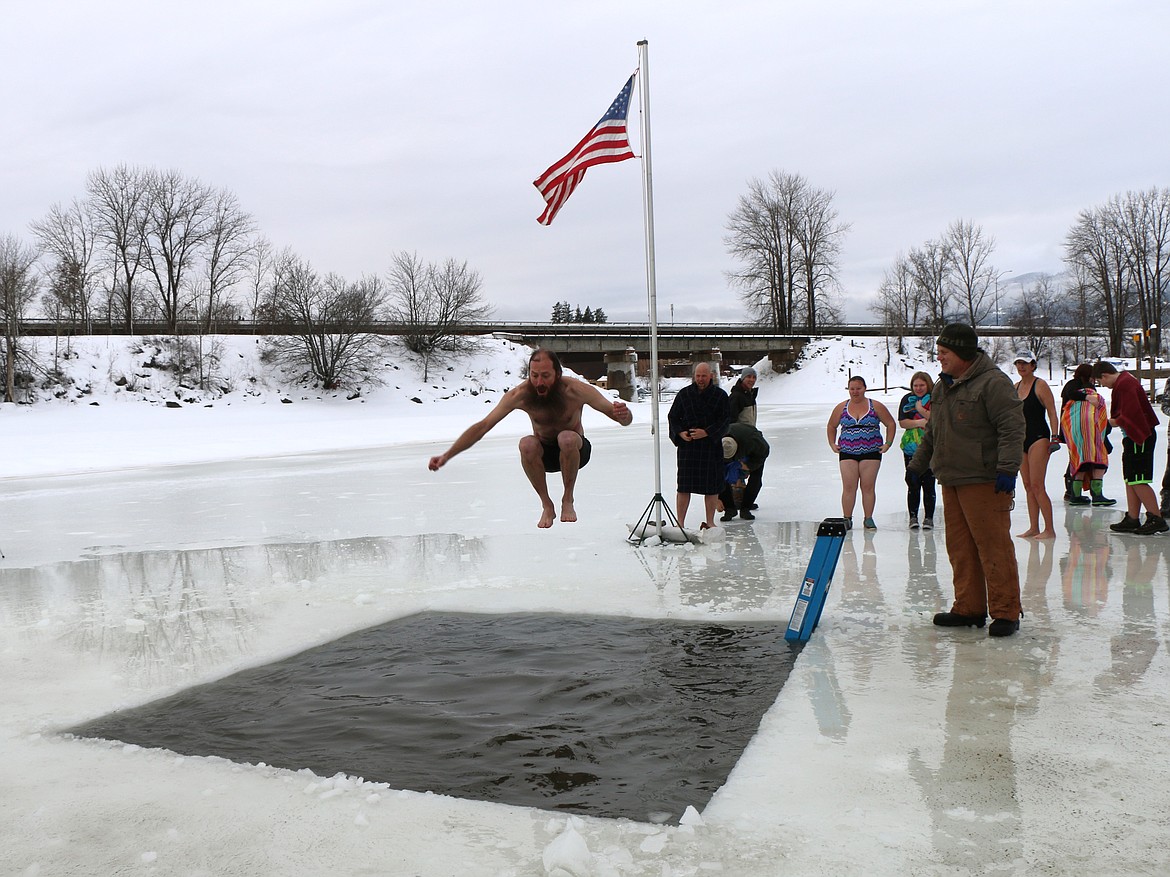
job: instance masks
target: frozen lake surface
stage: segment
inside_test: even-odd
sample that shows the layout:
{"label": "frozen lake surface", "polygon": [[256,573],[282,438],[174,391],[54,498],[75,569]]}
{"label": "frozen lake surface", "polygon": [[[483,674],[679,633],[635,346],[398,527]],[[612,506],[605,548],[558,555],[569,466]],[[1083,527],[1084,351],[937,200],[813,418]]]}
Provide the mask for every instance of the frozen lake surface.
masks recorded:
{"label": "frozen lake surface", "polygon": [[[846,542],[822,621],[723,787],[682,825],[592,817],[394,789],[388,784],[63,736],[60,730],[419,612],[584,614],[711,622],[786,623],[821,518],[839,514],[837,469],[824,441],[825,406],[761,406],[761,424],[772,445],[757,521],[730,523],[725,540],[704,546],[632,547],[623,538],[654,492],[647,405],[629,429],[588,427],[596,450],[578,485],[578,522],[537,531],[538,503],[522,476],[512,436],[495,434],[436,474],[425,463],[449,441],[100,473],[6,478],[0,583],[0,677],[5,681],[0,736],[0,856],[13,874],[545,875],[560,861],[568,875],[1165,874],[1170,798],[1167,633],[1170,539],[1109,535],[1117,510],[1063,509],[1058,463],[1048,471],[1059,535],[1053,543],[1017,542],[1026,612],[1019,636],[991,641],[984,631],[934,629],[929,617],[951,601],[944,531],[907,531],[900,459],[887,457],[878,484],[877,532],[853,531]],[[673,495],[673,450],[663,447],[665,493]],[[1106,492],[1121,494],[1120,476],[1111,470]],[[1022,500],[1014,513],[1018,532],[1027,525]]]}

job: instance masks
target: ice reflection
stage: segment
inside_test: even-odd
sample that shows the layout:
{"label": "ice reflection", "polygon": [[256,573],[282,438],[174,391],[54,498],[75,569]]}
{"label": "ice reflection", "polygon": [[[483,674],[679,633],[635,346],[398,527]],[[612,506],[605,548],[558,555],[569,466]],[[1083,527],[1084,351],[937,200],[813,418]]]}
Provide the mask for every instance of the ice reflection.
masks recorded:
{"label": "ice reflection", "polygon": [[0,637],[20,641],[50,639],[87,660],[110,662],[136,685],[164,683],[250,652],[250,640],[261,621],[258,616],[272,589],[302,588],[326,580],[332,585],[347,580],[385,582],[387,575],[402,588],[415,587],[421,579],[433,584],[461,577],[480,563],[485,549],[482,541],[448,533],[394,538],[358,538],[321,542],[118,553],[24,569],[0,568]]}
{"label": "ice reflection", "polygon": [[752,527],[738,529],[722,541],[698,551],[689,551],[679,562],[679,597],[683,603],[693,606],[706,606],[724,611],[734,611],[763,608],[777,589],[784,590],[782,581],[770,575],[764,551]]}
{"label": "ice reflection", "polygon": [[[908,615],[908,624],[922,626],[936,612],[948,608],[951,600],[944,592],[938,574],[938,546],[934,531],[911,531],[907,539],[907,563],[904,612]],[[944,658],[933,639],[923,636],[913,635],[902,638],[901,647],[903,656],[919,684],[933,683],[939,678]]]}
{"label": "ice reflection", "polygon": [[851,719],[851,714],[834,665],[832,649],[827,638],[813,641],[802,653],[802,658],[810,663],[809,676],[809,697],[818,729],[822,736],[841,741],[846,739]]}
{"label": "ice reflection", "polygon": [[1069,541],[1068,555],[1061,559],[1061,573],[1065,607],[1071,610],[1077,610],[1092,618],[1107,604],[1110,567],[1111,540],[1109,531],[1101,524],[1094,526],[1094,516],[1090,514],[1080,514],[1067,510],[1064,519]]}
{"label": "ice reflection", "polygon": [[[722,541],[700,546],[655,546],[633,549],[644,571],[668,603],[676,599],[679,604],[722,612],[768,609],[781,613],[795,595],[808,560],[806,555],[798,569],[794,562],[802,548],[810,553],[816,525],[782,524],[781,528],[787,528],[770,552],[766,550],[754,527],[732,527]],[[807,540],[801,540],[800,527],[806,530]]]}
{"label": "ice reflection", "polygon": [[[886,627],[890,620],[891,611],[883,593],[877,570],[878,558],[875,541],[871,534],[864,534],[861,540],[846,538],[832,587],[839,590],[839,598],[834,610],[834,623],[847,626],[850,634],[840,641],[838,652],[843,667],[847,667],[856,679],[857,688],[868,690],[874,686],[874,670],[894,648],[894,641],[887,635]],[[859,552],[855,541],[862,542]]]}
{"label": "ice reflection", "polygon": [[1120,631],[1110,638],[1111,666],[1096,677],[1094,685],[1102,692],[1112,692],[1119,686],[1131,686],[1138,682],[1149,670],[1158,647],[1154,592],[1154,581],[1166,582],[1167,572],[1157,572],[1165,559],[1163,540],[1125,537],[1125,573],[1121,596],[1122,618]]}
{"label": "ice reflection", "polygon": [[1055,669],[1059,639],[1052,627],[1046,589],[1054,570],[1051,544],[1031,540],[1021,561],[1022,587],[1029,648],[1020,648],[1017,642],[998,643],[980,635],[941,633],[942,641],[953,645],[950,683],[946,703],[943,749],[936,765],[919,747],[910,751],[910,775],[919,786],[931,817],[933,843],[940,862],[970,874],[1017,871],[1023,862],[1024,845],[1023,827],[1012,738],[1025,716],[1036,714],[1040,694],[1050,688]]}

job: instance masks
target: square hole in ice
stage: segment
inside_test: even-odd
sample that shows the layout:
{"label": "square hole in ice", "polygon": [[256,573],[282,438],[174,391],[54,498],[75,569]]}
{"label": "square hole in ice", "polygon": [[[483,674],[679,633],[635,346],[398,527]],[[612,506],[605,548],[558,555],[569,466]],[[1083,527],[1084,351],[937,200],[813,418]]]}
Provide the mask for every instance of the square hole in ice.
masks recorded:
{"label": "square hole in ice", "polygon": [[292,769],[308,768],[322,777],[343,773],[405,789],[586,814],[656,821],[676,820],[689,804],[701,810],[725,780],[787,678],[798,650],[784,640],[783,625],[544,614],[493,615],[427,612],[360,631],[302,653],[69,729],[69,733]]}

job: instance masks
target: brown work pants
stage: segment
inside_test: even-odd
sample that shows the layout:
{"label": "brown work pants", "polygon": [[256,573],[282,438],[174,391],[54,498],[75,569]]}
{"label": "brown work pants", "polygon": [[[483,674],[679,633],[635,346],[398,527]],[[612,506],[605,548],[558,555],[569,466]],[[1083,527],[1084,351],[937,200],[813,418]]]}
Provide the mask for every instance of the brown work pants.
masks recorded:
{"label": "brown work pants", "polygon": [[993,482],[942,487],[946,545],[954,580],[955,600],[951,611],[957,614],[1018,621],[1021,614],[1019,575],[1014,543],[1010,529],[1011,494],[995,493]]}

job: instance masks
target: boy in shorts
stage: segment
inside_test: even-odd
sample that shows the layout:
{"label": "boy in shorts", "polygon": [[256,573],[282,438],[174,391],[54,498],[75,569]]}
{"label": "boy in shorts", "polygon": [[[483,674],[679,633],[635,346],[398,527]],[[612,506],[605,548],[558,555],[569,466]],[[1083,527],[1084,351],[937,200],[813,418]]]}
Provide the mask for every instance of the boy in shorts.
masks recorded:
{"label": "boy in shorts", "polygon": [[[1112,398],[1109,423],[1122,429],[1124,433],[1122,460],[1123,473],[1126,485],[1127,510],[1124,519],[1110,526],[1113,532],[1151,535],[1167,532],[1170,528],[1159,509],[1158,499],[1153,487],[1154,453],[1158,420],[1147,395],[1137,380],[1126,371],[1119,372],[1113,364],[1099,360],[1093,367],[1093,378],[1101,385],[1111,390]],[[1147,512],[1146,523],[1141,522],[1140,515],[1143,505]]]}

